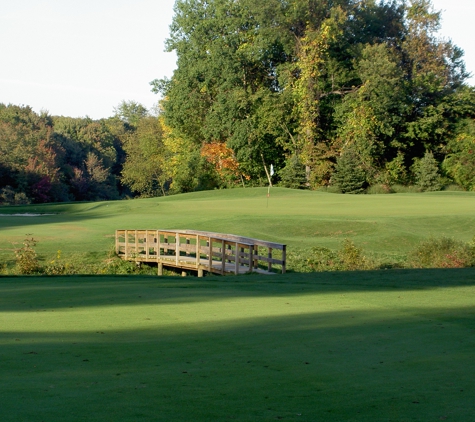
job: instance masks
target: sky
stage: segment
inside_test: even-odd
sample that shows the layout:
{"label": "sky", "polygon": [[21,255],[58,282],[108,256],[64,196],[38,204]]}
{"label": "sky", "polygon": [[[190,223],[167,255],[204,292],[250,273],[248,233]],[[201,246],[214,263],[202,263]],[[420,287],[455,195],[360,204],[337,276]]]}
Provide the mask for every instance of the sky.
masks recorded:
{"label": "sky", "polygon": [[[176,55],[164,51],[164,44],[169,32],[169,26],[172,20],[174,0],[0,0],[0,103],[31,106],[36,112],[46,111],[53,115],[77,117],[105,118],[113,115],[116,107],[123,101],[136,101],[151,109],[160,98],[151,92],[149,82],[156,78],[171,77],[176,66]],[[442,23],[441,36],[452,41],[464,50],[467,70],[475,75],[475,30],[472,20],[475,15],[475,0],[432,0],[435,10],[442,10]],[[475,86],[475,77],[468,81]]]}

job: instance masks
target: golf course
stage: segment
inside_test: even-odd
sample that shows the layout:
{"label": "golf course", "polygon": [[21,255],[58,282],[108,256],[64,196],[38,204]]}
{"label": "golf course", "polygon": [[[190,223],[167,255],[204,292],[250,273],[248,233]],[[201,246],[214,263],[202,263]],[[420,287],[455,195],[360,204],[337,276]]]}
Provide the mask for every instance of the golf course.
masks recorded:
{"label": "golf course", "polygon": [[[423,240],[446,237],[469,243],[475,235],[475,194],[470,192],[444,192],[380,195],[347,195],[273,188],[268,198],[266,188],[246,188],[191,193],[150,199],[0,207],[0,370],[0,412],[2,421],[305,421],[475,421],[475,366],[475,268],[443,268],[417,269],[403,267],[406,258]],[[145,274],[112,274],[109,267],[114,258],[114,234],[116,229],[190,229],[232,234],[286,244],[289,257],[287,274],[194,277],[156,276],[156,268]],[[402,263],[397,270],[302,272],[297,261],[317,248],[339,249],[347,239],[375,260]],[[27,237],[34,239],[40,265],[62,262],[75,268],[76,275],[15,275],[15,251]]]}

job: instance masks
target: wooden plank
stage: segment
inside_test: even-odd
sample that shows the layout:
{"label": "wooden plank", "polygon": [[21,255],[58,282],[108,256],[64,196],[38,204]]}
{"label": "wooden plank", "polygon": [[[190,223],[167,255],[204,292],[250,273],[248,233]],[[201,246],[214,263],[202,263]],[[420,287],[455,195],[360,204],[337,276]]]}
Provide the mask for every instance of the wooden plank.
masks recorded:
{"label": "wooden plank", "polygon": [[256,256],[258,259],[258,261],[263,261],[261,262],[269,263],[269,262],[273,264],[282,265],[283,261],[281,259],[273,258],[269,259],[268,256]]}

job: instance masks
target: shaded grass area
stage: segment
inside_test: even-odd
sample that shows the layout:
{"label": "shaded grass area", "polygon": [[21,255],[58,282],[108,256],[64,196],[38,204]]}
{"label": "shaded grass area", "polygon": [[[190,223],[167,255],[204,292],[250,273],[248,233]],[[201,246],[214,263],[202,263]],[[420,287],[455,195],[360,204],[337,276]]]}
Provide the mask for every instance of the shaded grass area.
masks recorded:
{"label": "shaded grass area", "polygon": [[288,275],[264,278],[259,276],[193,279],[142,277],[0,277],[0,339],[2,420],[7,421],[81,421],[258,420],[321,421],[400,421],[471,420],[473,415],[475,323],[475,270],[408,270]]}

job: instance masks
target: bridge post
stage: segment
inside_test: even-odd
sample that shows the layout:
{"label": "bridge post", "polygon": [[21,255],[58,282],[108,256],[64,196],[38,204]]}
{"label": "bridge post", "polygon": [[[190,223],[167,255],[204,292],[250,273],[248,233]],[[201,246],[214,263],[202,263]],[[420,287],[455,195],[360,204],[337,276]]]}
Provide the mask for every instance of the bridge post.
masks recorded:
{"label": "bridge post", "polygon": [[197,269],[201,263],[200,248],[200,240],[199,235],[196,235],[196,263]]}
{"label": "bridge post", "polygon": [[162,276],[163,274],[163,263],[159,262],[158,263],[158,269],[157,274],[158,276]]}
{"label": "bridge post", "polygon": [[138,237],[138,232],[139,231],[135,230],[134,237],[135,246],[135,250],[134,255],[136,260],[138,256],[138,251],[139,247],[138,244],[139,244]]}
{"label": "bridge post", "polygon": [[254,245],[250,245],[249,248],[249,272],[252,273],[253,271],[253,267],[254,259],[253,255]]}
{"label": "bridge post", "polygon": [[222,246],[221,250],[222,256],[222,265],[221,272],[223,276],[225,273],[225,266],[226,262],[225,259],[226,255],[225,246],[225,242],[226,241],[222,240]]}
{"label": "bridge post", "polygon": [[208,271],[211,272],[212,270],[212,260],[213,256],[212,243],[211,237],[208,237],[208,242],[207,242],[209,247],[208,264]]}
{"label": "bridge post", "polygon": [[282,254],[282,263],[283,261],[282,268],[282,274],[285,274],[286,272],[286,245],[283,245]]}
{"label": "bridge post", "polygon": [[235,244],[235,273],[236,275],[239,274],[239,246],[237,242]]}
{"label": "bridge post", "polygon": [[146,258],[148,261],[150,252],[149,247],[149,241],[148,230],[146,230],[145,233],[145,242],[146,254]]}
{"label": "bridge post", "polygon": [[271,263],[272,255],[272,249],[270,246],[268,249],[268,259],[269,257],[268,266],[268,272],[271,272],[272,268],[272,261]]}
{"label": "bridge post", "polygon": [[177,233],[175,233],[175,254],[176,266],[178,267],[179,262],[180,248],[180,235]]}

